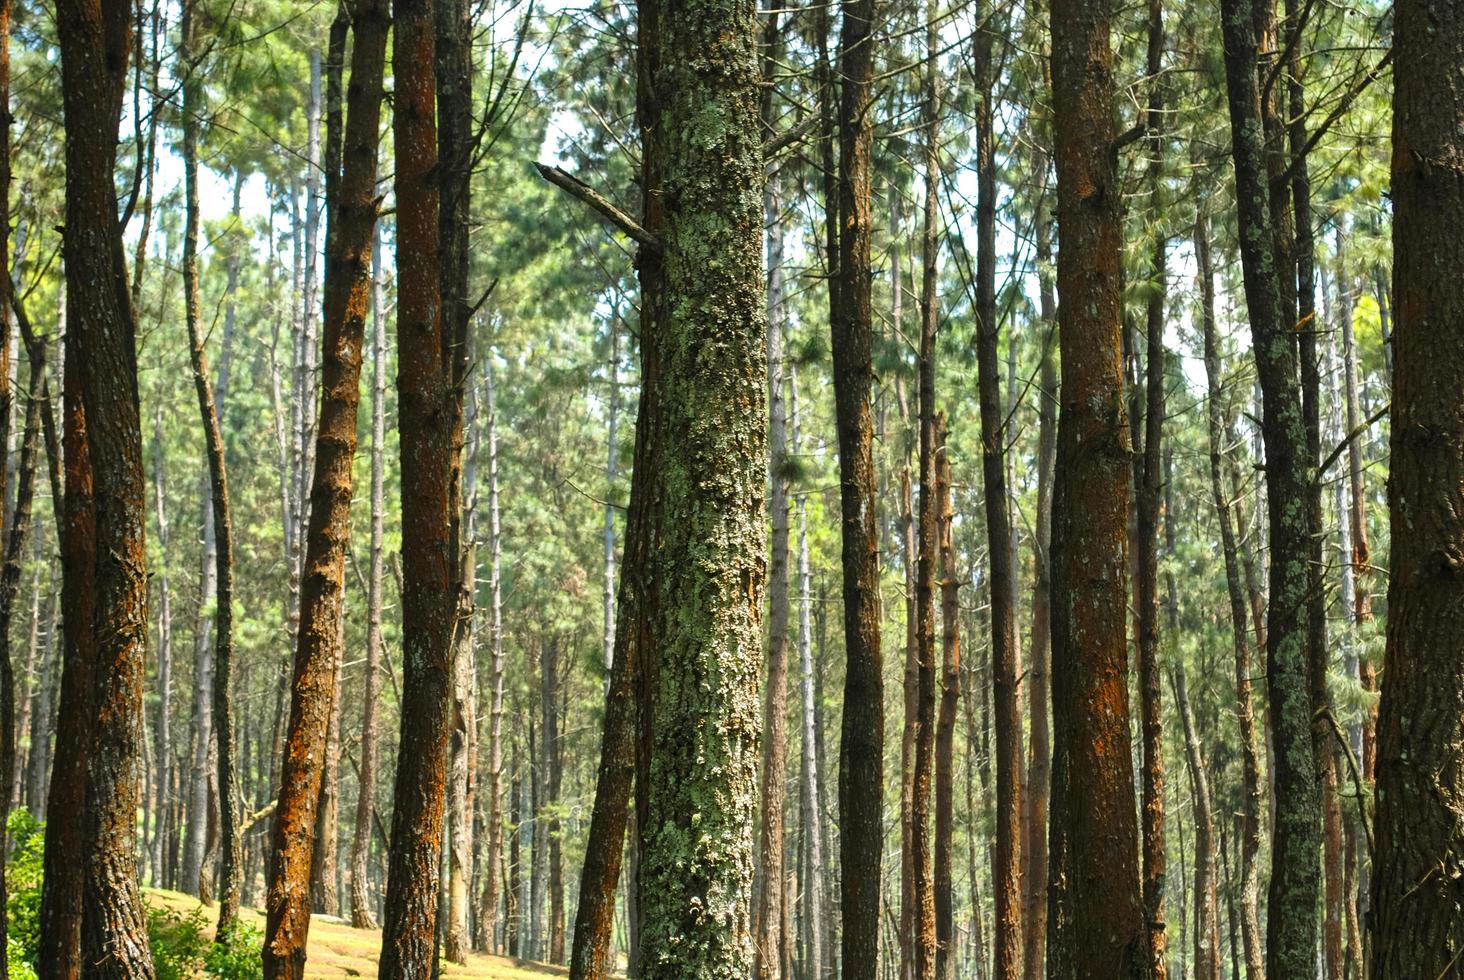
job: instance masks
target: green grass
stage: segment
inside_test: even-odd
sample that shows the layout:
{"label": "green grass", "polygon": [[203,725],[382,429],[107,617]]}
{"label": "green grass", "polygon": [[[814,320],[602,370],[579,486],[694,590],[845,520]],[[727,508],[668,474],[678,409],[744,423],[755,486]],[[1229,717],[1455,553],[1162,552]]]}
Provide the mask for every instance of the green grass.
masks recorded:
{"label": "green grass", "polygon": [[[360,930],[352,928],[349,923],[332,917],[314,916],[310,929],[306,976],[312,978],[376,977],[381,938],[380,930]],[[465,965],[444,963],[443,976],[455,980],[542,980],[546,977],[567,975],[567,969],[502,957],[473,954]],[[199,906],[197,898],[177,892],[146,889],[146,899],[151,904],[164,906],[186,913]],[[241,912],[241,918],[263,929],[265,916],[258,910],[245,908]],[[216,919],[217,905],[203,909],[211,923]]]}

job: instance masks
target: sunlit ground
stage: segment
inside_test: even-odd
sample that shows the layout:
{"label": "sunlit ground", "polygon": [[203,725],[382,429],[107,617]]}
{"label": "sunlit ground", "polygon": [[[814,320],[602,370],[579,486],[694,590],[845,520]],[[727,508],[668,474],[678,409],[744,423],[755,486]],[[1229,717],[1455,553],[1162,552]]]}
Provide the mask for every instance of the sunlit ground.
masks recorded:
{"label": "sunlit ground", "polygon": [[[356,930],[346,922],[326,917],[314,916],[310,930],[306,976],[312,978],[375,977],[381,941],[380,930]],[[566,975],[566,969],[522,962],[495,956],[471,955],[465,967],[444,962],[443,977],[464,980],[542,980],[546,977]],[[194,897],[177,892],[147,889],[148,903],[165,905],[185,914],[200,904]],[[263,929],[264,917],[257,909],[243,909],[240,917]],[[211,924],[218,913],[216,906],[204,910]]]}

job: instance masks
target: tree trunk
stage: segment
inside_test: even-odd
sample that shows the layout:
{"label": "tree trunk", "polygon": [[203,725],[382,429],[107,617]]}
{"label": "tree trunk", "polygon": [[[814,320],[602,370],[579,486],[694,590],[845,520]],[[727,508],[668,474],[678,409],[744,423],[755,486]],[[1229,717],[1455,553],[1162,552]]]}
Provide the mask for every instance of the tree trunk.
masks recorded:
{"label": "tree trunk", "polygon": [[424,975],[430,964],[435,943],[448,739],[451,726],[452,664],[460,605],[457,556],[457,457],[461,436],[459,356],[448,333],[453,316],[443,311],[443,256],[439,219],[439,149],[436,126],[434,0],[398,0],[395,11],[393,59],[396,97],[394,119],[399,254],[411,256],[398,270],[398,395],[401,441],[403,557],[403,694],[380,977],[386,980]]}
{"label": "tree trunk", "polygon": [[1195,837],[1195,898],[1198,927],[1195,942],[1194,980],[1220,980],[1221,968],[1219,946],[1218,903],[1215,834],[1209,779],[1200,739],[1189,700],[1183,663],[1177,659],[1172,670],[1175,701],[1183,724],[1186,756],[1194,797]]}
{"label": "tree trunk", "polygon": [[647,4],[640,7],[641,116],[646,166],[647,225],[663,246],[659,260],[641,264],[642,302],[658,347],[659,463],[652,478],[666,518],[653,560],[655,576],[649,634],[657,639],[643,670],[649,691],[643,729],[648,764],[638,900],[642,923],[641,975],[649,980],[746,977],[752,966],[748,905],[751,895],[757,774],[759,609],[765,568],[762,506],[766,453],[766,378],[761,241],[763,166],[759,141],[759,71],[755,4],[741,0],[732,4]]}
{"label": "tree trunk", "polygon": [[[56,21],[62,57],[67,167],[65,244],[70,330],[66,351],[72,400],[70,442],[68,496],[88,501],[89,521],[78,513],[66,571],[88,594],[86,605],[95,608],[95,618],[72,603],[67,609],[91,634],[76,652],[94,664],[94,686],[82,709],[95,720],[74,764],[85,767],[84,804],[75,809],[82,823],[81,847],[55,856],[76,866],[83,890],[66,904],[80,912],[80,955],[90,977],[152,977],[144,911],[136,877],[135,849],[139,743],[147,630],[145,504],[133,315],[130,307],[114,181],[118,129],[131,37],[130,8],[68,1],[58,4]],[[42,967],[47,977],[70,976],[80,963],[63,964],[43,951]],[[51,948],[68,943],[68,924],[53,921]]]}
{"label": "tree trunk", "polygon": [[376,927],[368,888],[368,865],[372,838],[371,827],[376,795],[376,770],[378,754],[377,705],[381,689],[383,572],[386,353],[386,337],[380,233],[378,228],[373,234],[371,305],[372,349],[372,419],[369,565],[365,685],[361,732],[361,759],[351,861],[351,915],[354,928],[367,929]]}
{"label": "tree trunk", "polygon": [[[216,635],[208,672],[199,672],[198,698],[211,697],[216,746],[221,861],[220,876],[221,905],[216,932],[220,942],[225,940],[238,915],[241,884],[241,852],[238,839],[238,793],[234,754],[233,715],[231,706],[233,646],[232,613],[233,575],[233,542],[223,434],[220,422],[220,404],[225,381],[222,365],[218,396],[213,388],[204,348],[197,253],[200,221],[198,182],[198,121],[202,114],[202,62],[195,32],[196,4],[190,0],[183,5],[180,58],[186,70],[182,88],[182,137],[185,174],[185,227],[183,243],[183,273],[185,293],[185,312],[194,382],[207,451],[213,538],[205,543],[205,555],[213,558],[216,589]],[[212,678],[212,690],[202,687],[204,675]]]}
{"label": "tree trunk", "polygon": [[[1162,445],[1166,406],[1164,333],[1167,278],[1167,244],[1161,227],[1156,229],[1146,307],[1145,335],[1146,345],[1142,454],[1135,462],[1141,478],[1136,489],[1136,571],[1137,641],[1142,754],[1141,807],[1141,868],[1149,975],[1156,980],[1167,976],[1165,921],[1165,842],[1162,677],[1160,665],[1159,586],[1159,523],[1163,500]],[[1148,180],[1155,201],[1159,201],[1164,179],[1163,106],[1160,75],[1165,44],[1161,0],[1149,0],[1147,62],[1150,89],[1146,123],[1150,132]]]}
{"label": "tree trunk", "polygon": [[931,828],[936,716],[936,583],[939,558],[937,468],[938,447],[935,401],[935,349],[938,326],[939,188],[939,103],[940,95],[936,11],[927,4],[927,37],[922,116],[924,132],[923,173],[924,204],[918,369],[919,493],[917,512],[918,542],[915,583],[916,654],[918,683],[911,808],[909,813],[913,883],[913,915],[910,925],[914,949],[913,974],[914,980],[933,980],[936,975],[937,943]]}
{"label": "tree trunk", "polygon": [[1062,379],[1054,510],[1052,655],[1054,738],[1048,939],[1048,976],[1121,978],[1144,976],[1144,916],[1141,900],[1128,703],[1126,629],[1126,533],[1130,472],[1119,341],[1121,221],[1114,138],[1110,3],[1055,0],[1052,6],[1052,65],[1061,246],[1058,258],[1059,323]]}
{"label": "tree trunk", "polygon": [[[1030,977],[1044,977],[1048,890],[1047,875],[1048,852],[1047,827],[1051,753],[1049,727],[1051,612],[1051,569],[1050,556],[1056,439],[1057,374],[1052,352],[1051,333],[1056,321],[1056,304],[1051,273],[1051,233],[1049,204],[1040,204],[1036,218],[1036,248],[1039,271],[1039,296],[1041,320],[1048,327],[1043,338],[1038,396],[1037,504],[1032,615],[1030,706],[1030,756],[1024,827],[1024,883],[1026,890],[1022,963]],[[1044,191],[1049,186],[1047,154],[1041,153],[1037,169]]]}
{"label": "tree trunk", "polygon": [[960,682],[959,572],[953,540],[954,509],[951,497],[952,480],[945,417],[942,413],[937,420],[937,497],[940,510],[939,523],[941,614],[943,629],[941,689],[935,740],[935,859],[934,876],[937,948],[936,975],[943,980],[954,980],[957,974],[958,953],[955,917],[954,860],[954,744]]}
{"label": "tree trunk", "polygon": [[1464,11],[1456,4],[1406,0],[1397,6],[1392,185],[1394,203],[1394,373],[1389,491],[1392,553],[1384,682],[1378,729],[1377,859],[1373,878],[1373,979],[1448,976],[1464,958],[1464,922],[1457,911],[1464,900],[1464,882],[1454,870],[1458,866],[1464,778],[1464,675],[1458,668],[1464,660],[1464,510],[1458,489],[1464,485],[1464,304],[1458,285],[1464,274],[1464,254],[1457,248],[1457,230],[1464,218],[1464,183],[1457,165],[1464,150],[1458,122],[1464,111],[1458,77],[1464,66]]}
{"label": "tree trunk", "polygon": [[325,298],[323,383],[304,571],[301,580],[300,620],[291,692],[288,732],[273,837],[264,957],[267,978],[295,978],[303,974],[310,918],[310,883],[322,773],[341,652],[344,605],[343,577],[349,538],[349,513],[353,490],[352,461],[356,445],[361,363],[371,283],[370,257],[376,217],[377,142],[388,19],[383,0],[369,0],[354,11],[355,39],[341,172],[330,175],[335,226],[330,229]]}
{"label": "tree trunk", "polygon": [[1258,743],[1252,699],[1252,673],[1246,596],[1238,554],[1230,502],[1222,465],[1228,430],[1224,411],[1219,401],[1223,378],[1216,334],[1214,284],[1208,204],[1202,201],[1197,212],[1194,239],[1200,295],[1205,367],[1208,383],[1207,402],[1208,448],[1212,496],[1218,519],[1230,607],[1240,745],[1242,810],[1240,838],[1241,891],[1241,928],[1248,976],[1264,977],[1259,914],[1259,855],[1262,841],[1261,822],[1262,793]]}
{"label": "tree trunk", "polygon": [[841,528],[846,660],[839,767],[839,814],[841,965],[846,980],[873,980],[877,976],[883,827],[883,705],[876,480],[872,454],[870,391],[873,378],[870,244],[872,233],[870,204],[873,132],[872,100],[874,0],[844,0],[839,52],[838,262],[831,268],[831,331],[841,496]]}
{"label": "tree trunk", "polygon": [[[1014,980],[1022,974],[1022,859],[1020,658],[1017,641],[1015,544],[1010,509],[1006,447],[1008,414],[1001,396],[999,351],[1000,335],[996,294],[996,181],[994,139],[993,76],[979,81],[977,121],[977,251],[975,277],[976,351],[980,411],[985,522],[989,556],[989,591],[993,697],[995,709],[996,814],[993,877],[994,921],[994,977],[998,980]],[[992,58],[991,32],[981,29],[976,38],[978,65],[990,66]],[[955,576],[955,568],[947,568],[946,576]]]}
{"label": "tree trunk", "polygon": [[[482,906],[485,914],[480,916],[479,927],[482,942],[490,952],[499,948],[494,942],[503,840],[502,782],[503,759],[502,734],[504,707],[505,659],[503,640],[501,589],[502,544],[498,471],[497,414],[491,355],[484,361],[487,419],[489,504],[490,576],[489,588],[490,596],[491,692],[489,733],[488,844]],[[580,908],[585,907],[592,890],[582,887]],[[624,735],[633,739],[633,718]],[[593,849],[587,849],[587,861],[597,852]],[[508,933],[508,923],[505,919],[505,938]],[[631,692],[623,691],[628,701]]]}
{"label": "tree trunk", "polygon": [[[789,497],[784,386],[783,235],[781,177],[776,170],[768,176],[762,196],[767,262],[766,339],[769,433],[768,479],[770,487],[771,534],[768,588],[769,616],[762,732],[761,813],[754,907],[754,977],[758,980],[782,980],[780,941],[785,883],[783,844],[787,779],[787,737],[786,733],[790,602],[789,591]],[[768,52],[778,51],[778,12],[771,13],[764,37]],[[776,69],[775,54],[767,55],[764,71],[770,79]],[[771,122],[765,109],[764,123]]]}
{"label": "tree trunk", "polygon": [[1267,629],[1268,678],[1271,726],[1275,748],[1275,812],[1267,931],[1268,974],[1277,977],[1311,975],[1317,942],[1316,906],[1319,900],[1320,802],[1315,758],[1312,750],[1312,702],[1306,614],[1310,528],[1309,512],[1296,502],[1308,500],[1312,479],[1298,379],[1296,347],[1292,341],[1273,241],[1273,216],[1259,109],[1258,49],[1255,0],[1222,0],[1222,16],[1245,291],[1263,400],[1262,435],[1265,445],[1271,576]]}

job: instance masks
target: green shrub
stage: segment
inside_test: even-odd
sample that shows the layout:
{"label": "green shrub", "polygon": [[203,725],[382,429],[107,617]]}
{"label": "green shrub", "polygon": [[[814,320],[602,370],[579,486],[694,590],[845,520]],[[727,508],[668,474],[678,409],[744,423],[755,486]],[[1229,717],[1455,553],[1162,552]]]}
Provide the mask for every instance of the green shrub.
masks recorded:
{"label": "green shrub", "polygon": [[262,954],[263,934],[256,926],[245,923],[237,923],[226,934],[222,942],[212,943],[204,955],[206,975],[224,980],[263,980]]}
{"label": "green shrub", "polygon": [[44,825],[26,810],[22,808],[11,811],[7,821],[7,831],[13,846],[7,866],[7,898],[6,911],[10,946],[7,952],[12,978],[32,976],[39,945],[39,926],[44,838]]}
{"label": "green shrub", "polygon": [[161,906],[147,905],[149,939],[157,980],[194,980],[203,974],[204,956],[211,944],[204,932],[208,921],[202,908],[195,908],[186,914]]}

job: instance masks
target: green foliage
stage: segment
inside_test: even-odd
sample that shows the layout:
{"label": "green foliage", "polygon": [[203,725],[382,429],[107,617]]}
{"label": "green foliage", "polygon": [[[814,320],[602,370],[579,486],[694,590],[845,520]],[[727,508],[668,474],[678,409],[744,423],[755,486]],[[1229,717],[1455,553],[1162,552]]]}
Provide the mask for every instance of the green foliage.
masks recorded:
{"label": "green foliage", "polygon": [[9,944],[7,955],[12,977],[25,976],[23,971],[32,969],[38,951],[44,833],[44,825],[23,807],[11,812],[7,820],[7,831],[12,848],[7,867],[7,913]]}
{"label": "green foliage", "polygon": [[257,927],[247,923],[237,923],[232,929],[228,930],[222,940],[211,944],[203,956],[206,976],[220,978],[224,980],[263,980],[262,954],[263,934]]}
{"label": "green foliage", "polygon": [[157,980],[192,980],[203,975],[204,957],[210,942],[204,933],[206,918],[202,908],[196,908],[186,914],[165,907],[149,905],[147,910],[149,939]]}

